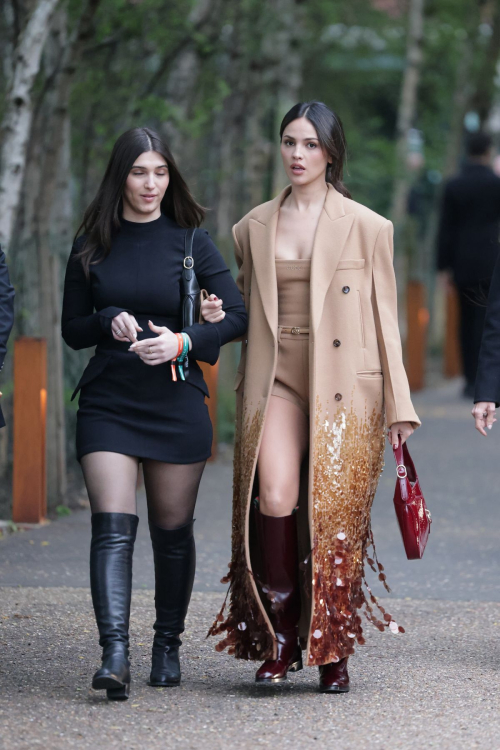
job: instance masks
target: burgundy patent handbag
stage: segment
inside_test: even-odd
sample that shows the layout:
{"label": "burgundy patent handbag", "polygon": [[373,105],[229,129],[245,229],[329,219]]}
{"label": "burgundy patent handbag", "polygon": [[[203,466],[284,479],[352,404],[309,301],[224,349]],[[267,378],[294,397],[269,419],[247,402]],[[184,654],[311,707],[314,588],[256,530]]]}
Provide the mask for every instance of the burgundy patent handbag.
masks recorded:
{"label": "burgundy patent handbag", "polygon": [[399,524],[406,553],[408,559],[421,559],[425,549],[430,531],[431,519],[431,514],[427,507],[421,490],[417,473],[406,444],[401,445],[401,437],[397,448],[393,449],[397,467],[397,479],[394,497],[394,502],[396,514]]}

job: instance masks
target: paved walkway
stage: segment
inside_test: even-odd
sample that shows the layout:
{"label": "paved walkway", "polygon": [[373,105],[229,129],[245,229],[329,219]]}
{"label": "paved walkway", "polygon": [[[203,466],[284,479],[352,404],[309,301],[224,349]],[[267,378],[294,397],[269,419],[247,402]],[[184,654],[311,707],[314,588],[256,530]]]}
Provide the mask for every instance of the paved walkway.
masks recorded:
{"label": "paved walkway", "polygon": [[133,671],[132,698],[124,704],[111,704],[88,687],[99,653],[88,588],[89,513],[82,511],[38,529],[6,536],[0,541],[0,748],[88,748],[96,746],[141,748],[226,748],[326,746],[348,748],[500,748],[499,700],[500,622],[499,544],[500,510],[497,487],[500,470],[500,427],[485,439],[474,432],[469,405],[459,399],[457,383],[416,396],[415,403],[424,423],[411,442],[412,451],[433,516],[432,535],[423,561],[406,561],[392,506],[394,474],[391,454],[375,500],[373,523],[379,557],[384,563],[394,594],[386,604],[396,619],[406,627],[406,635],[393,636],[366,629],[367,643],[351,661],[352,690],[347,696],[321,696],[316,692],[317,670],[307,669],[293,677],[288,685],[277,689],[258,689],[252,682],[255,666],[215,652],[204,636],[226,588],[218,583],[229,559],[231,467],[227,460],[209,466],[204,477],[197,514],[198,573],[183,649],[183,685],[163,692],[146,687],[153,615],[151,554],[143,498],[138,502],[141,521],[135,561],[131,632]]}

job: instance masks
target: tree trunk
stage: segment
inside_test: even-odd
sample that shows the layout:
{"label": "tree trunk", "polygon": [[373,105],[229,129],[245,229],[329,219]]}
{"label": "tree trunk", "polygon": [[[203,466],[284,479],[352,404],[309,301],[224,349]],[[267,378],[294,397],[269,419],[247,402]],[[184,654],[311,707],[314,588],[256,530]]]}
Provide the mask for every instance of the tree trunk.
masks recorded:
{"label": "tree trunk", "polygon": [[21,259],[18,308],[24,310],[19,325],[24,333],[43,336],[47,342],[48,385],[47,404],[47,488],[49,509],[65,503],[67,487],[66,470],[66,439],[62,342],[60,332],[61,268],[71,247],[72,228],[72,214],[70,180],[70,139],[69,98],[73,79],[83,48],[92,32],[92,22],[100,0],[87,0],[73,33],[68,35],[66,10],[62,9],[55,15],[44,53],[44,85],[37,103],[32,125],[27,160],[30,178],[24,184],[18,231],[16,238],[16,253]]}
{"label": "tree trunk", "polygon": [[280,170],[281,160],[279,154],[279,122],[287,107],[298,100],[301,83],[301,55],[298,43],[301,33],[301,16],[300,3],[293,0],[276,0],[273,6],[273,15],[282,20],[277,25],[271,16],[268,30],[250,58],[242,52],[246,45],[245,37],[252,29],[252,19],[245,16],[245,8],[235,9],[235,18],[225,74],[225,79],[231,93],[225,101],[222,116],[222,122],[215,125],[222,130],[223,138],[221,142],[219,192],[215,205],[217,220],[217,234],[219,241],[229,241],[232,247],[230,232],[232,225],[254,206],[271,198],[276,190],[282,188],[284,175]]}
{"label": "tree trunk", "polygon": [[[234,267],[233,243],[231,233],[232,226],[254,206],[271,198],[275,189],[277,166],[281,165],[278,129],[283,103],[297,102],[301,79],[301,56],[296,42],[300,35],[300,14],[295,0],[278,0],[273,5],[273,11],[278,19],[285,19],[278,25],[269,24],[268,30],[251,56],[245,54],[246,36],[252,29],[252,22],[245,14],[249,6],[234,8],[234,22],[228,47],[224,79],[230,92],[220,113],[214,118],[212,131],[207,139],[207,148],[216,148],[216,154],[211,154],[211,159],[218,164],[217,180],[212,174],[212,180],[217,186],[210,198],[216,240],[228,264]],[[220,385],[230,388],[236,363],[237,347],[229,347],[222,353],[219,374]],[[232,423],[232,414],[226,413],[226,421]]]}
{"label": "tree trunk", "polygon": [[41,200],[36,214],[38,254],[40,275],[40,327],[43,337],[47,340],[48,388],[47,401],[48,405],[47,418],[47,482],[48,506],[53,507],[65,503],[67,487],[66,468],[66,442],[62,340],[60,330],[61,270],[61,259],[65,257],[70,246],[72,225],[71,219],[70,180],[70,128],[69,115],[67,111],[61,126],[56,132],[59,143],[58,151],[45,163],[44,177],[51,166],[58,177],[46,200]]}
{"label": "tree trunk", "polygon": [[68,39],[66,12],[61,10],[59,32],[54,40],[54,55],[56,62],[52,83],[45,96],[45,119],[43,138],[41,186],[35,209],[35,221],[38,250],[40,281],[40,325],[42,335],[46,338],[48,347],[48,368],[51,375],[48,382],[47,457],[47,482],[49,507],[65,503],[67,487],[63,355],[60,331],[61,263],[66,257],[71,243],[72,228],[70,190],[70,135],[69,100],[72,82],[83,48],[92,32],[93,19],[101,0],[88,0],[73,34]]}
{"label": "tree trunk", "polygon": [[491,31],[487,47],[483,55],[482,64],[479,70],[476,84],[476,88],[472,102],[472,108],[478,113],[481,125],[483,128],[491,110],[495,93],[495,80],[497,72],[497,67],[500,54],[500,4],[499,0],[495,0],[490,4],[491,12],[491,16],[489,20]]}
{"label": "tree trunk", "polygon": [[42,54],[49,31],[51,20],[60,0],[39,0],[24,29],[21,34],[13,52],[14,60],[12,67],[13,75],[11,88],[6,98],[5,112],[1,128],[3,145],[2,144],[0,179],[0,243],[8,251],[19,204],[25,169],[27,146],[30,135],[33,111],[32,91],[35,80],[40,68]]}
{"label": "tree trunk", "polygon": [[[475,50],[472,23],[469,23],[469,32],[461,47],[461,52],[456,77],[455,87],[451,110],[451,115],[447,141],[446,155],[443,173],[444,178],[451,176],[458,168],[462,147],[464,127],[464,118],[470,104],[473,91],[473,85],[471,79],[471,73]],[[477,11],[473,15],[477,20]]]}
{"label": "tree trunk", "polygon": [[[453,175],[459,167],[464,135],[464,116],[468,110],[478,111],[482,127],[488,118],[493,102],[495,87],[496,68],[500,51],[500,3],[496,0],[492,7],[492,14],[490,20],[492,32],[486,49],[481,49],[478,43],[477,29],[481,19],[481,3],[474,3],[468,10],[466,29],[468,33],[462,46],[456,78],[443,175],[445,179]],[[435,346],[445,343],[443,368],[445,376],[449,377],[457,374],[458,326],[454,300],[443,292],[442,288],[436,285],[433,303],[431,310],[431,343]],[[439,205],[442,197],[439,190],[433,215],[433,221],[429,222],[428,246],[435,249],[437,236]],[[478,55],[482,55],[482,63],[473,75],[474,61]]]}
{"label": "tree trunk", "polygon": [[[472,78],[473,63],[477,50],[477,29],[479,22],[479,10],[477,2],[468,7],[465,25],[467,35],[460,46],[449,125],[445,158],[442,172],[444,181],[457,171],[461,159],[464,130],[464,117],[469,108],[474,89]],[[430,256],[426,270],[429,293],[429,310],[430,314],[429,343],[431,347],[443,349],[443,342],[447,343],[444,349],[444,365],[445,377],[451,371],[455,372],[456,366],[451,367],[449,363],[450,355],[455,363],[456,357],[458,331],[452,325],[449,334],[454,340],[450,342],[445,334],[448,314],[446,297],[441,286],[435,283],[436,278],[435,263],[436,242],[439,222],[439,211],[442,195],[442,189],[437,190],[429,221],[424,246]]]}
{"label": "tree trunk", "polygon": [[411,185],[411,177],[407,164],[407,143],[408,133],[415,121],[417,105],[417,94],[423,57],[422,50],[423,34],[424,4],[425,0],[410,0],[408,26],[408,35],[406,57],[406,69],[403,77],[397,121],[396,148],[396,175],[394,184],[391,217],[398,232],[406,214],[408,197]]}

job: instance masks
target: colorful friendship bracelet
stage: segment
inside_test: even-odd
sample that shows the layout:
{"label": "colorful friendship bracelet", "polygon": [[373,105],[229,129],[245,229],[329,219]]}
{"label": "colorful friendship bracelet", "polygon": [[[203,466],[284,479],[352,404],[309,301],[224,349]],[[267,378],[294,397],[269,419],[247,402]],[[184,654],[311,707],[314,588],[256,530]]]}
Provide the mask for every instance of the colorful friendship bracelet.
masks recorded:
{"label": "colorful friendship bracelet", "polygon": [[183,348],[181,353],[178,357],[178,367],[179,373],[181,380],[185,381],[184,363],[187,357],[187,354],[189,350],[189,338],[187,334],[183,333],[181,334],[183,341]]}
{"label": "colorful friendship bracelet", "polygon": [[171,362],[172,381],[177,382],[176,363],[181,380],[185,381],[185,376],[187,375],[188,365],[187,354],[189,350],[189,338],[187,334],[183,333],[175,333],[178,341],[178,349],[176,357]]}
{"label": "colorful friendship bracelet", "polygon": [[178,343],[178,350],[176,356],[171,361],[171,368],[172,378],[173,382],[177,382],[176,363],[178,357],[181,353],[183,349],[184,343],[183,339],[181,334],[175,333]]}
{"label": "colorful friendship bracelet", "polygon": [[179,333],[174,334],[176,335],[178,342],[178,349],[176,357],[177,358],[179,357],[183,349],[184,345],[183,336]]}

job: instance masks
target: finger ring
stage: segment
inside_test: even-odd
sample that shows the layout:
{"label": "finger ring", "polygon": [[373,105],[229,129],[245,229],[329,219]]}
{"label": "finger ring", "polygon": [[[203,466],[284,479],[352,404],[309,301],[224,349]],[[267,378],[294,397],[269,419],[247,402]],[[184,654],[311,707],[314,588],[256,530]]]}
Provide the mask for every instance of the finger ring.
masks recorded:
{"label": "finger ring", "polygon": [[148,348],[148,352],[151,356],[152,353],[152,350],[150,345]]}
{"label": "finger ring", "polygon": [[121,333],[121,332],[123,329],[124,328],[120,328],[117,330],[117,334]]}

